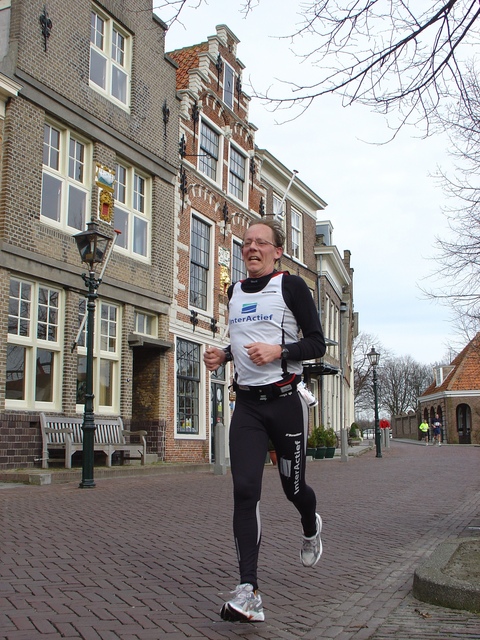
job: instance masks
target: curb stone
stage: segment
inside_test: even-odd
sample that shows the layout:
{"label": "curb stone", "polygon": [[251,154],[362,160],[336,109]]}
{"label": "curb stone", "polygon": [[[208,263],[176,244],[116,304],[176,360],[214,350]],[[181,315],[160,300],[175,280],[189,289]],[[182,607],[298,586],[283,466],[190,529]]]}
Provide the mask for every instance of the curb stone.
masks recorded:
{"label": "curb stone", "polygon": [[480,583],[478,576],[480,569],[478,560],[480,556],[480,538],[460,538],[460,539],[441,543],[427,560],[414,571],[413,586],[413,596],[419,600],[432,604],[449,608],[466,610],[475,613],[480,613]]}

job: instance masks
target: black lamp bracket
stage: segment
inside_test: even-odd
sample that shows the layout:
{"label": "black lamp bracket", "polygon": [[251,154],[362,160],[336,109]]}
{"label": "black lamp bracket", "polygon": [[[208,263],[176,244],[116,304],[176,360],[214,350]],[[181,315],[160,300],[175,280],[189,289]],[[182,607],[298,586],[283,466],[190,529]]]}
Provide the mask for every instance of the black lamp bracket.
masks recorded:
{"label": "black lamp bracket", "polygon": [[47,10],[44,4],[43,11],[39,18],[41,26],[42,33],[44,40],[44,51],[47,52],[47,41],[50,35],[52,28],[52,20],[49,18]]}

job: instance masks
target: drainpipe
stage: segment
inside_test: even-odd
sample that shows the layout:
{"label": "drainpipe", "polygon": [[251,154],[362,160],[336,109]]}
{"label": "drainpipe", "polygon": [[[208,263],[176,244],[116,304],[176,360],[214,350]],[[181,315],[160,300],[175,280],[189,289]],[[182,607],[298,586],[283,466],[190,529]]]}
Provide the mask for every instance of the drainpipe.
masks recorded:
{"label": "drainpipe", "polygon": [[[318,313],[321,324],[322,322],[321,292],[321,284],[322,262],[322,257],[320,254],[317,258],[317,299]],[[321,400],[320,405],[320,425],[325,424],[324,419],[324,376],[320,374],[320,396]]]}

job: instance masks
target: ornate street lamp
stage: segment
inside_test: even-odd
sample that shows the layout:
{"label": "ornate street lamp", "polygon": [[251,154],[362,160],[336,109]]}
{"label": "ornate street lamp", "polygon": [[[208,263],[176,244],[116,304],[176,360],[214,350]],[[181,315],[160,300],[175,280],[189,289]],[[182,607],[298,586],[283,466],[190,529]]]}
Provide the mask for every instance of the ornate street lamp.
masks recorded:
{"label": "ornate street lamp", "polygon": [[375,406],[375,435],[376,455],[377,459],[382,457],[381,448],[381,436],[379,424],[378,398],[377,387],[377,375],[376,368],[379,362],[380,357],[380,353],[376,352],[374,347],[372,345],[371,351],[366,354],[368,358],[373,370],[373,386]]}
{"label": "ornate street lamp", "polygon": [[88,265],[89,271],[88,275],[83,272],[82,277],[88,290],[87,295],[86,352],[86,386],[83,423],[82,427],[83,433],[83,445],[82,478],[79,488],[95,488],[95,483],[93,478],[94,460],[94,442],[95,434],[93,382],[93,358],[95,301],[97,297],[97,291],[102,279],[95,276],[95,265],[103,263],[112,238],[101,232],[96,221],[92,220],[87,225],[87,230],[72,236],[75,238],[82,262]]}

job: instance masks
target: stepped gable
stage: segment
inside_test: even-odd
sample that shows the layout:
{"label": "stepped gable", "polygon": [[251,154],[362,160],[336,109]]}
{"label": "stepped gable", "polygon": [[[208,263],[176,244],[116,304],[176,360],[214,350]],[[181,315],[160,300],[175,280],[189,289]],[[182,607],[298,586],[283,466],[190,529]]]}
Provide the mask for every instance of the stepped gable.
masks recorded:
{"label": "stepped gable", "polygon": [[166,54],[177,63],[178,67],[177,73],[176,90],[188,89],[189,85],[189,71],[199,67],[199,54],[208,51],[208,42],[198,44],[172,51]]}

